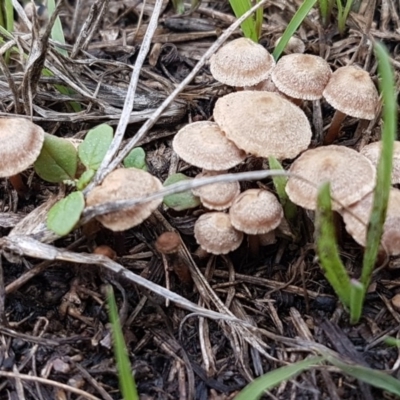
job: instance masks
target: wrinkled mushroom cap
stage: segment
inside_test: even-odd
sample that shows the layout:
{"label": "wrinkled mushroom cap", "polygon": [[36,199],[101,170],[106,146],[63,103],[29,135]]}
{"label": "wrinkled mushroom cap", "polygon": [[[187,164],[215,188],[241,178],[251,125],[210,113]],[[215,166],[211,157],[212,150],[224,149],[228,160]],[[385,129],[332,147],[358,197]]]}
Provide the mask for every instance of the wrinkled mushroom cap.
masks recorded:
{"label": "wrinkled mushroom cap", "polygon": [[[119,168],[108,174],[100,186],[94,188],[87,197],[86,202],[86,206],[94,206],[114,201],[139,198],[158,191],[164,188],[158,179],[147,172],[136,168]],[[162,199],[156,199],[148,202],[136,205],[130,208],[102,215],[96,217],[100,223],[109,229],[115,231],[121,231],[126,230],[138,225],[150,216],[162,201]]]}
{"label": "wrinkled mushroom cap", "polygon": [[[362,154],[370,160],[375,167],[377,167],[380,155],[381,149],[381,141],[371,143],[363,147],[360,152]],[[400,184],[400,141],[394,141],[393,158],[392,176],[391,178],[392,184]]]}
{"label": "wrinkled mushroom cap", "polygon": [[272,71],[271,75],[273,81],[278,89],[283,93],[296,99],[313,100],[320,99],[325,88],[331,76],[331,70],[329,64],[322,58],[318,56],[306,54],[290,54],[280,58],[277,64]]}
{"label": "wrinkled mushroom cap", "polygon": [[[354,239],[358,243],[362,246],[366,246],[366,240],[367,228],[373,204],[373,193],[370,193],[358,202],[354,204],[346,209],[341,210],[341,214],[345,223],[345,227],[347,231]],[[387,213],[382,236],[381,243],[390,256],[400,255],[400,190],[392,188],[390,192]]]}
{"label": "wrinkled mushroom cap", "polygon": [[272,68],[275,63],[274,59],[270,53],[262,46],[246,38],[240,38],[232,41],[223,46],[220,50],[211,57],[210,62],[210,70],[214,78],[218,81],[225,84],[236,87],[250,86],[255,85],[268,77]]}
{"label": "wrinkled mushroom cap", "polygon": [[273,156],[280,159],[294,158],[302,151],[308,148],[312,133],[308,119],[301,109],[279,95],[270,92],[242,91],[229,94],[217,100],[214,110],[214,119],[225,133],[227,138],[234,142],[236,146],[253,155],[261,157]]}
{"label": "wrinkled mushroom cap", "polygon": [[210,212],[199,217],[194,226],[194,235],[197,242],[204,250],[215,255],[226,254],[238,248],[243,240],[243,233],[236,230],[232,225],[228,214],[221,212]]}
{"label": "wrinkled mushroom cap", "polygon": [[365,157],[356,151],[342,146],[330,145],[306,151],[291,165],[290,172],[309,181],[309,183],[294,176],[289,177],[286,187],[286,191],[291,201],[296,204],[306,209],[315,210],[316,208],[318,188],[322,183],[330,181],[332,198],[341,203],[339,204],[333,200],[333,209],[337,210],[344,206],[348,206],[356,202],[372,191],[375,185],[375,170],[371,162]]}
{"label": "wrinkled mushroom cap", "polygon": [[[192,189],[193,195],[198,196],[203,206],[211,210],[215,210],[220,211],[229,208],[232,204],[234,200],[240,193],[240,187],[239,182],[235,181],[236,182],[227,182],[215,183],[203,186],[198,188]],[[209,171],[198,174],[195,179],[214,176],[219,174],[219,172],[212,171]]]}
{"label": "wrinkled mushroom cap", "polygon": [[343,113],[351,116],[357,118],[370,120],[374,118],[377,112],[379,97],[378,92],[371,78],[368,73],[360,68],[353,66],[339,67],[332,75],[323,93],[323,95],[329,104]]}
{"label": "wrinkled mushroom cap", "polygon": [[262,189],[249,189],[239,195],[233,203],[229,211],[232,225],[238,230],[248,234],[255,235],[268,233],[277,227],[280,223],[283,217],[283,210],[281,205],[275,196],[271,193]]}
{"label": "wrinkled mushroom cap", "polygon": [[18,174],[26,169],[35,162],[39,155],[44,141],[44,132],[42,128],[26,119],[20,118],[0,118],[0,177],[7,177]]}
{"label": "wrinkled mushroom cap", "polygon": [[174,150],[181,159],[192,165],[209,170],[221,171],[229,169],[237,165],[245,159],[246,154],[242,151],[231,141],[226,138],[218,125],[214,122],[202,121],[198,121],[187,125],[179,131],[174,137],[172,145]]}

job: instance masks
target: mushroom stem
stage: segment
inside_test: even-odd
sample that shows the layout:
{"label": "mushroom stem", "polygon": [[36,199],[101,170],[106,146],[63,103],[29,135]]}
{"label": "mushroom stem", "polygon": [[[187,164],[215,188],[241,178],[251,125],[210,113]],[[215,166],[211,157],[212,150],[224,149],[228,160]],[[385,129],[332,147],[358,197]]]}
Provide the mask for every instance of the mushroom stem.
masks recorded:
{"label": "mushroom stem", "polygon": [[248,240],[249,252],[252,258],[257,258],[259,257],[260,249],[260,239],[259,235],[250,235],[249,233],[248,238]]}
{"label": "mushroom stem", "polygon": [[346,116],[347,115],[338,110],[336,110],[331,122],[331,124],[323,142],[324,145],[329,145],[333,143],[337,138],[338,137],[341,125]]}
{"label": "mushroom stem", "polygon": [[8,179],[10,183],[20,196],[25,196],[28,192],[28,188],[24,183],[22,179],[20,174],[18,174],[8,177]]}

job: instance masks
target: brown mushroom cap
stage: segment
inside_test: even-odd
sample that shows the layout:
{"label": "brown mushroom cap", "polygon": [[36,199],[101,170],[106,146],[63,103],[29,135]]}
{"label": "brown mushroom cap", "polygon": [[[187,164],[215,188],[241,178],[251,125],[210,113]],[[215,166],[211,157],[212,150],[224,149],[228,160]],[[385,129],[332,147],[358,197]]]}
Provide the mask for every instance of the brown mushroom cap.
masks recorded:
{"label": "brown mushroom cap", "polygon": [[[381,149],[381,141],[371,143],[363,147],[360,152],[362,154],[370,160],[375,167],[377,167],[380,155]],[[400,141],[394,141],[393,158],[392,176],[391,178],[392,184],[400,184]]]}
{"label": "brown mushroom cap", "polygon": [[18,174],[26,169],[35,162],[39,155],[44,141],[44,132],[42,128],[26,119],[20,118],[0,118],[0,140],[1,144],[0,149],[0,177],[9,177]]}
{"label": "brown mushroom cap", "polygon": [[232,225],[228,214],[221,212],[210,212],[199,217],[194,226],[194,235],[197,242],[204,250],[215,255],[226,254],[238,248],[243,240],[243,233],[236,230]]}
{"label": "brown mushroom cap", "polygon": [[220,82],[231,86],[238,87],[250,86],[255,85],[268,77],[272,68],[275,64],[274,58],[264,47],[246,38],[240,38],[232,41],[223,46],[220,50],[211,57],[210,62],[210,70],[214,78]]}
{"label": "brown mushroom cap", "polygon": [[333,201],[333,209],[337,210],[344,206],[348,206],[356,202],[372,191],[375,185],[375,170],[371,162],[365,157],[356,151],[342,146],[330,145],[306,151],[291,165],[290,172],[309,181],[309,183],[294,176],[289,177],[286,187],[286,191],[291,201],[296,204],[306,209],[315,210],[317,201],[318,187],[323,183],[329,181],[331,185],[331,193],[333,198],[337,200],[340,204]]}
{"label": "brown mushroom cap", "polygon": [[[86,206],[94,206],[113,201],[139,198],[158,191],[163,188],[162,184],[158,179],[147,172],[136,168],[119,168],[108,174],[100,186],[95,187],[88,195],[86,201]],[[126,230],[138,225],[150,216],[162,201],[162,199],[156,199],[145,203],[136,205],[130,208],[95,217],[106,227],[114,231],[121,231]]]}
{"label": "brown mushroom cap", "polygon": [[209,170],[221,171],[229,169],[237,165],[245,159],[246,154],[237,148],[235,144],[226,138],[218,125],[214,122],[202,121],[198,121],[187,125],[179,131],[174,137],[172,145],[174,150],[181,159],[192,165]]}
{"label": "brown mushroom cap", "polygon": [[214,109],[214,119],[225,133],[228,139],[232,140],[238,147],[253,155],[263,157],[274,156],[279,159],[294,158],[309,146],[312,134],[308,119],[301,109],[279,95],[270,92],[242,91],[229,94],[218,99]]}
{"label": "brown mushroom cap", "polygon": [[291,54],[281,57],[271,73],[272,79],[278,89],[283,93],[296,99],[313,100],[320,99],[325,88],[332,74],[329,64],[321,57],[308,54],[300,54]]}
{"label": "brown mushroom cap", "polygon": [[[229,208],[232,204],[234,200],[240,193],[240,186],[239,182],[235,181],[236,182],[227,182],[215,183],[203,186],[192,190],[193,195],[198,196],[202,204],[207,208],[211,210],[216,210],[220,211]],[[209,177],[217,175],[222,172],[209,171],[198,174],[195,179],[198,178]]]}
{"label": "brown mushroom cap", "polygon": [[379,97],[378,92],[369,74],[360,68],[353,66],[339,67],[332,75],[323,93],[323,95],[329,104],[343,113],[351,116],[357,118],[370,120],[374,118],[376,114]]}
{"label": "brown mushroom cap", "polygon": [[[373,204],[373,193],[370,193],[358,202],[340,212],[343,218],[347,232],[353,237],[356,242],[363,246],[366,246],[366,238],[367,228]],[[383,231],[381,242],[383,246],[387,251],[389,255],[400,255],[400,190],[392,188],[390,192],[386,218]]]}
{"label": "brown mushroom cap", "polygon": [[[289,40],[285,47],[283,51],[285,55],[286,54],[299,53],[304,53],[305,49],[305,45],[303,41],[299,38],[292,36]],[[279,37],[275,42],[275,46],[273,47],[277,47],[282,38],[283,37]]]}
{"label": "brown mushroom cap", "polygon": [[283,217],[283,210],[281,205],[275,196],[271,193],[262,189],[249,189],[239,195],[235,200],[230,208],[229,213],[232,225],[238,230],[247,234],[255,235],[268,233],[277,227],[280,223]]}

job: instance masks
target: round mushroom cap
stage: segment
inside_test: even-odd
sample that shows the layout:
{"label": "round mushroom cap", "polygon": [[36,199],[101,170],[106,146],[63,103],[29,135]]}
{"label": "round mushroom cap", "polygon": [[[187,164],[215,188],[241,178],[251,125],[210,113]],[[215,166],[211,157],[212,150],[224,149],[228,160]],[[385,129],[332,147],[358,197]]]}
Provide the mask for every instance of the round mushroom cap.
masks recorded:
{"label": "round mushroom cap", "polygon": [[194,235],[197,242],[204,250],[215,255],[226,254],[238,248],[243,240],[243,233],[236,230],[232,225],[228,214],[221,212],[210,212],[200,216],[196,222],[194,228]]}
{"label": "round mushroom cap", "polygon": [[8,177],[19,173],[27,169],[30,165],[34,163],[38,157],[42,148],[45,134],[42,128],[26,119],[22,118],[0,118],[0,140],[1,144],[0,151],[0,177]]}
{"label": "round mushroom cap", "polygon": [[232,225],[238,230],[247,234],[255,235],[268,233],[276,228],[281,223],[283,216],[283,210],[281,205],[275,196],[271,193],[262,189],[249,189],[239,195],[235,200],[230,208],[229,213]]}
{"label": "round mushroom cap", "polygon": [[[366,240],[367,228],[373,204],[373,193],[370,193],[362,199],[348,208],[341,210],[341,214],[345,223],[346,230],[354,239],[358,243],[362,246],[366,246]],[[383,232],[381,240],[381,244],[388,254],[395,256],[400,255],[400,190],[392,188],[390,192],[386,218],[383,228]]]}
{"label": "round mushroom cap", "polygon": [[[192,189],[193,195],[198,196],[203,206],[211,210],[215,210],[220,211],[229,208],[232,204],[234,200],[240,193],[240,186],[239,182],[235,181],[236,182],[227,182],[215,183],[203,186],[198,188]],[[198,174],[195,179],[198,178],[209,177],[218,175],[222,172],[209,171]]]}
{"label": "round mushroom cap", "polygon": [[234,142],[236,146],[253,155],[261,157],[273,156],[280,159],[294,158],[310,145],[312,133],[308,119],[301,109],[289,101],[274,93],[254,91],[240,91],[223,96],[217,100],[214,110],[214,119],[224,132],[227,138]]}
{"label": "round mushroom cap", "polygon": [[[298,159],[294,161],[289,171],[295,175],[289,177],[286,187],[286,191],[291,201],[296,204],[304,208],[312,210],[316,210],[318,189],[321,184],[329,181],[331,185],[331,194],[333,199],[338,201],[333,201],[332,206],[334,210],[339,210],[340,208],[348,206],[358,201],[374,189],[376,172],[371,162],[365,157],[356,151],[342,146],[332,145],[311,149],[303,153]],[[297,175],[304,179],[296,178]]]}
{"label": "round mushroom cap", "polygon": [[231,86],[238,87],[250,86],[255,85],[268,77],[272,68],[275,64],[274,58],[262,45],[258,44],[247,38],[240,38],[232,41],[223,46],[220,50],[211,57],[210,62],[210,70],[214,78],[220,82]]}
{"label": "round mushroom cap", "polygon": [[[362,154],[370,160],[375,167],[377,167],[380,155],[381,149],[381,141],[371,143],[363,147],[360,152]],[[391,179],[393,185],[400,183],[400,141],[394,141],[393,158],[392,174]]]}
{"label": "round mushroom cap", "polygon": [[[94,188],[87,197],[86,202],[86,206],[94,206],[114,201],[139,198],[161,190],[163,188],[162,184],[158,179],[147,172],[136,168],[121,168],[115,170],[105,177],[101,185]],[[163,200],[160,198],[125,209],[98,216],[96,218],[100,223],[109,229],[115,231],[121,231],[126,230],[138,225],[148,218]]]}
{"label": "round mushroom cap", "polygon": [[[289,40],[286,46],[283,51],[285,53],[283,54],[300,53],[304,53],[305,49],[305,45],[303,41],[299,38],[292,36]],[[273,47],[277,47],[282,38],[283,37],[279,37],[275,42],[275,46]]]}
{"label": "round mushroom cap", "polygon": [[377,112],[378,107],[379,95],[377,90],[368,72],[360,68],[353,66],[345,66],[337,69],[332,75],[323,93],[323,95],[329,104],[343,113],[356,118],[370,120],[374,118]]}
{"label": "round mushroom cap", "polygon": [[172,147],[179,157],[191,165],[208,170],[220,171],[229,169],[237,165],[245,159],[246,154],[242,151],[231,141],[226,138],[218,125],[214,122],[202,121],[198,121],[187,125],[179,131],[175,136],[172,143]]}
{"label": "round mushroom cap", "polygon": [[296,99],[313,100],[320,99],[325,88],[332,74],[329,64],[322,58],[318,56],[307,54],[297,54],[291,54],[281,57],[271,73],[272,79],[278,89],[283,93]]}

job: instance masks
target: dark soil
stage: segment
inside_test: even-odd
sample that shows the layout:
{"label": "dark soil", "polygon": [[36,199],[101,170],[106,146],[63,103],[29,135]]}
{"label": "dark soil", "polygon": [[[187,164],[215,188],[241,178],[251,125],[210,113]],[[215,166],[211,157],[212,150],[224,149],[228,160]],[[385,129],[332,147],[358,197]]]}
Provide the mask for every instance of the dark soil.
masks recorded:
{"label": "dark soil", "polygon": [[[30,191],[24,196],[18,196],[5,179],[0,179],[0,229],[4,282],[0,282],[0,399],[121,399],[111,341],[105,297],[107,284],[113,285],[129,354],[141,399],[231,399],[251,380],[264,373],[330,349],[342,360],[385,371],[399,379],[400,355],[398,348],[383,343],[384,336],[399,337],[400,313],[391,303],[391,298],[400,291],[400,273],[395,259],[377,270],[367,298],[361,322],[353,327],[322,272],[315,255],[312,221],[304,211],[298,215],[302,236],[298,243],[283,234],[274,245],[263,248],[258,257],[250,257],[246,243],[227,256],[198,259],[194,253],[197,247],[193,235],[193,223],[204,210],[198,209],[179,213],[163,208],[139,226],[122,233],[114,233],[94,224],[77,229],[67,237],[54,241],[42,230],[45,213],[39,214],[38,206],[62,195],[63,188],[43,182],[29,169],[22,176]],[[155,1],[126,0],[88,1],[68,0],[62,5],[61,18],[71,57],[64,58],[57,53],[53,44],[46,44],[46,66],[55,73],[53,78],[34,75],[40,63],[29,69],[19,57],[13,57],[8,65],[0,63],[0,116],[29,115],[48,132],[64,137],[82,138],[89,129],[102,122],[117,125],[126,96],[129,81]],[[169,2],[165,1],[150,53],[141,71],[135,103],[122,148],[160,104],[189,73],[204,53],[234,20],[228,1],[204,1],[197,10],[178,17]],[[318,12],[314,9],[298,31],[308,53],[324,56],[334,68],[354,62],[369,71],[376,81],[376,65],[371,40],[380,40],[388,47],[396,74],[397,89],[400,75],[400,3],[396,0],[365,0],[358,13],[351,13],[344,36],[339,35],[334,18],[326,29],[320,25]],[[149,171],[163,181],[172,173],[183,171],[191,177],[200,171],[178,160],[171,150],[171,138],[186,122],[211,119],[215,100],[232,90],[214,81],[206,64],[183,90],[139,143],[146,151]],[[335,368],[325,365],[313,369],[277,386],[264,398],[279,399],[394,399],[394,396],[352,378]],[[266,2],[261,42],[270,52],[300,4],[301,0],[271,1]],[[179,231],[183,242],[183,256],[195,283],[183,283],[153,246],[157,236],[170,229]],[[109,245],[116,253],[115,263],[165,288],[167,270],[170,290],[188,300],[186,304],[166,301],[165,295],[135,283],[133,277],[115,269],[101,257],[85,255],[101,245]],[[348,118],[338,143],[357,148],[380,137],[381,123],[379,117],[355,138],[358,120]],[[352,276],[359,276],[364,250],[342,231],[341,255]],[[7,236],[18,223],[20,235],[32,235],[37,241],[7,242]],[[18,45],[28,53],[31,46],[31,35],[20,23]],[[250,159],[235,170],[248,171],[262,168],[260,160]],[[332,108],[323,102],[321,125],[328,126],[333,114]],[[74,87],[75,94],[62,95],[55,90],[54,83]],[[272,186],[270,179],[259,182],[242,182],[242,188]],[[75,113],[71,108],[71,99],[81,104],[82,112]],[[235,316],[248,324],[232,322],[225,316]],[[90,40],[79,42],[79,33],[83,31]],[[220,317],[215,313],[204,319],[207,310],[217,311]],[[312,111],[305,105],[305,111],[312,122]],[[35,217],[34,222],[24,219],[31,212]],[[315,134],[313,145],[319,145],[320,138]],[[231,37],[238,37],[242,34],[237,29]],[[40,241],[52,244],[40,248]],[[68,248],[69,253],[54,250]]]}

